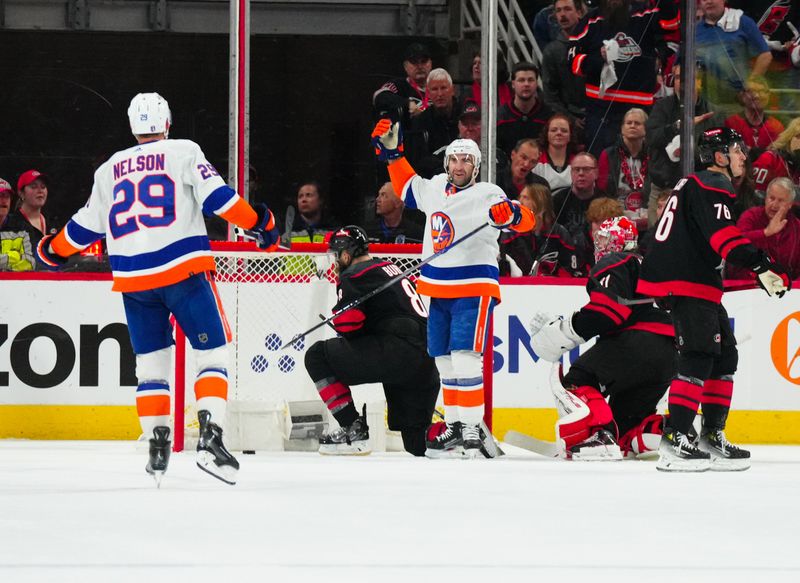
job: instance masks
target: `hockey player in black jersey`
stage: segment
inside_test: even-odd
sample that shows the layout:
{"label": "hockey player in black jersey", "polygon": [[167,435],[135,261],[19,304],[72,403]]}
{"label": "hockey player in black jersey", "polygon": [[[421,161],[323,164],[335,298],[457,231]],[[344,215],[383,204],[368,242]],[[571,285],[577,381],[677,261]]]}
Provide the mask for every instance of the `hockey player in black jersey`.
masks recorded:
{"label": "hockey player in black jersey", "polygon": [[[655,232],[653,245],[644,261],[637,291],[642,294],[661,298],[672,314],[679,354],[677,373],[669,388],[670,423],[661,441],[658,469],[664,471],[744,470],[750,467],[750,453],[733,445],[726,439],[724,431],[733,392],[733,378],[738,362],[738,351],[727,313],[721,303],[723,288],[721,270],[725,261],[750,269],[757,275],[756,281],[771,296],[782,296],[792,285],[785,271],[743,236],[734,223],[732,210],[736,195],[731,180],[743,174],[746,157],[746,148],[739,133],[727,128],[713,128],[703,132],[698,141],[697,153],[700,165],[706,168],[679,181],[667,202]],[[687,435],[701,404],[703,413],[702,430],[697,443]]]}
{"label": "hockey player in black jersey", "polygon": [[[332,321],[340,337],[317,342],[310,347],[305,356],[305,365],[321,397],[341,427],[320,438],[320,453],[338,455],[364,455],[370,453],[368,429],[365,414],[359,415],[353,401],[350,385],[382,382],[387,400],[389,429],[401,432],[405,450],[416,456],[424,456],[426,431],[431,421],[440,384],[435,362],[427,353],[426,323],[427,311],[410,280],[403,279],[356,307],[346,311]],[[330,250],[336,253],[339,281],[337,288],[338,301],[334,311],[384,284],[401,273],[400,269],[389,261],[370,257],[368,250],[368,239],[364,230],[357,226],[346,226],[333,233],[329,243]]]}
{"label": "hockey player in black jersey", "polygon": [[635,293],[642,259],[635,251],[638,234],[634,223],[624,217],[614,217],[603,222],[594,237],[596,265],[591,270],[587,284],[588,303],[569,317],[554,319],[540,312],[531,323],[531,346],[541,359],[556,362],[565,353],[597,335],[597,343],[576,360],[562,380],[563,388],[553,387],[560,418],[555,426],[562,457],[578,460],[616,460],[626,456],[644,455],[657,449],[663,424],[663,416],[656,414],[656,405],[665,393],[675,372],[674,330],[668,314]]}

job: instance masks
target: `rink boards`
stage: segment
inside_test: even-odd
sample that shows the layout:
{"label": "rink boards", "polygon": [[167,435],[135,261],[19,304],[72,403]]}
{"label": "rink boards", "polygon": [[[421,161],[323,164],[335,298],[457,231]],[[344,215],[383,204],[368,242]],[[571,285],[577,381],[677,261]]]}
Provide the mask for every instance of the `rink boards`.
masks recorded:
{"label": "rink boards", "polygon": [[[6,301],[0,311],[0,436],[39,439],[136,439],[139,429],[133,404],[135,389],[134,363],[127,339],[121,295],[110,292],[110,280],[33,280],[16,278],[4,281]],[[740,346],[740,355],[728,434],[736,440],[753,443],[800,443],[800,292],[791,292],[781,300],[768,298],[761,290],[727,292],[723,301],[730,314]],[[502,286],[503,300],[494,313],[494,432],[501,437],[509,428],[546,438],[551,437],[555,416],[548,384],[554,368],[548,363],[540,361],[530,348],[527,324],[537,310],[568,315],[587,301],[584,288],[576,281],[554,286],[513,281]],[[284,399],[313,398],[315,393],[302,365],[302,349],[290,352],[292,365],[265,338],[271,334],[269,325],[249,331],[243,325],[253,320],[245,317],[237,332],[240,370],[235,372],[243,387],[249,378],[264,379],[261,386],[288,387]],[[269,293],[270,286],[280,285],[284,297],[311,293],[307,284],[261,284],[236,291],[236,298]],[[235,293],[223,283],[219,285],[223,299]],[[565,366],[578,355],[577,351],[565,357]]]}

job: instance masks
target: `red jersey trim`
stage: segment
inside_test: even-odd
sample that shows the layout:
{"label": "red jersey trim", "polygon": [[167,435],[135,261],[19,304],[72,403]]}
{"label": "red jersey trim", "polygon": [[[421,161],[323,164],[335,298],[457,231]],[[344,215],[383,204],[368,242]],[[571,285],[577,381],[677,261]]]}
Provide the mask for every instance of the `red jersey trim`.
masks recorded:
{"label": "red jersey trim", "polygon": [[720,303],[722,296],[722,290],[713,286],[677,280],[658,282],[650,282],[640,278],[637,287],[637,292],[646,296],[663,297],[674,295],[679,296],[694,297],[716,303]]}
{"label": "red jersey trim", "polygon": [[632,311],[629,307],[623,305],[617,302],[600,292],[592,291],[590,294],[590,302],[593,304],[602,305],[607,307],[618,313],[621,318],[621,321],[627,319],[630,315]]}
{"label": "red jersey trim", "polygon": [[384,262],[378,263],[367,267],[361,271],[351,276],[350,275],[350,279],[354,279],[375,268],[381,267],[390,264],[389,260]]}
{"label": "red jersey trim", "polygon": [[623,329],[624,331],[635,330],[644,331],[660,335],[671,337],[675,336],[674,326],[667,324],[652,322],[637,322]]}
{"label": "red jersey trim", "polygon": [[730,198],[735,198],[736,196],[735,192],[730,192],[730,191],[709,186],[705,184],[700,180],[696,174],[692,174],[689,178],[693,178],[702,188],[713,191],[723,193]]}
{"label": "red jersey trim", "polygon": [[710,238],[709,243],[714,251],[723,258],[727,257],[731,250],[741,245],[749,244],[749,240],[743,237],[741,232],[738,227],[731,225],[723,228],[714,233]]}

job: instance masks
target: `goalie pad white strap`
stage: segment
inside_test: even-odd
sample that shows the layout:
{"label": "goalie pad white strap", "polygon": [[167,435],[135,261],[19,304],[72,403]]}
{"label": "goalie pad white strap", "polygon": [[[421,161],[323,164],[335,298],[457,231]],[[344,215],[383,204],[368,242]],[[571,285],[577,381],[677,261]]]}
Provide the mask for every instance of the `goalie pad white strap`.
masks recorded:
{"label": "goalie pad white strap", "polygon": [[586,341],[573,330],[570,317],[566,318],[560,317],[549,322],[531,339],[531,346],[536,354],[542,359],[551,362],[555,362],[559,360],[562,354],[569,351]]}
{"label": "goalie pad white strap", "polygon": [[561,453],[565,457],[569,457],[568,452],[569,448],[582,442],[589,438],[598,428],[606,426],[613,422],[613,415],[610,408],[602,394],[596,388],[589,386],[584,386],[567,389],[554,384],[551,388],[556,401],[559,418],[556,424],[556,432],[557,440]]}

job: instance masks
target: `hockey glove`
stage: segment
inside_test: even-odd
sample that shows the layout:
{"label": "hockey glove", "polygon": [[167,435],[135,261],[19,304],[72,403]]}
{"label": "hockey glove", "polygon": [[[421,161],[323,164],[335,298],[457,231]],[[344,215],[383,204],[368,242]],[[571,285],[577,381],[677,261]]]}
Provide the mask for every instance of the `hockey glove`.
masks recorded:
{"label": "hockey glove", "polygon": [[255,239],[258,247],[266,251],[273,251],[277,249],[280,238],[280,233],[277,227],[272,213],[265,204],[261,203],[253,207],[257,214],[257,221],[250,231]]}
{"label": "hockey glove", "polygon": [[535,336],[547,323],[552,321],[556,318],[550,314],[542,311],[537,311],[531,320],[529,324],[529,329],[531,336]]}
{"label": "hockey glove", "polygon": [[756,280],[759,286],[770,296],[776,295],[781,298],[791,287],[792,283],[785,269],[772,261],[769,257],[765,255],[761,262],[752,268],[757,277]]}
{"label": "hockey glove", "polygon": [[531,346],[536,354],[542,359],[551,362],[557,362],[564,353],[569,351],[586,341],[576,333],[572,327],[571,316],[567,318],[559,317],[548,322],[531,340]]}
{"label": "hockey glove", "polygon": [[494,227],[500,229],[510,226],[517,225],[522,221],[522,213],[518,204],[506,199],[501,202],[492,205],[489,210],[489,224]]}
{"label": "hockey glove", "polygon": [[392,123],[389,118],[382,118],[376,125],[372,132],[371,141],[375,148],[375,153],[380,161],[388,162],[399,158],[403,156],[404,148],[402,138],[402,132],[399,122]]}
{"label": "hockey glove", "polygon": [[55,236],[56,235],[45,235],[40,241],[36,250],[38,257],[46,269],[55,271],[59,269],[67,263],[68,259],[59,255],[52,250],[51,243]]}
{"label": "hockey glove", "polygon": [[358,308],[353,308],[344,312],[332,320],[334,328],[339,334],[346,335],[360,330],[364,325],[366,318],[366,314]]}

